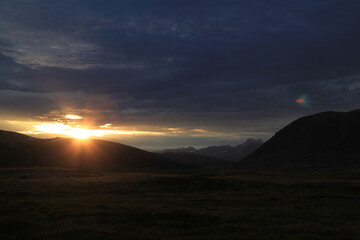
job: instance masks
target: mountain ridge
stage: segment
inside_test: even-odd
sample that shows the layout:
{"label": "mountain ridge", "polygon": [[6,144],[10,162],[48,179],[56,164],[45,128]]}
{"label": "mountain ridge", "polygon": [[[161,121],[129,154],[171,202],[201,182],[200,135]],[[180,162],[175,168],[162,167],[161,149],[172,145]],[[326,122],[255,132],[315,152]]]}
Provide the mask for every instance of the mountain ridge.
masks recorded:
{"label": "mountain ridge", "polygon": [[40,139],[14,132],[0,130],[0,154],[2,161],[0,161],[0,167],[68,167],[73,168],[96,169],[111,171],[151,169],[151,168],[162,169],[181,169],[186,166],[179,164],[156,154],[123,144],[95,139],[79,140],[68,138],[62,138]]}
{"label": "mountain ridge", "polygon": [[0,130],[0,168],[9,167],[60,167],[71,168],[94,169],[110,171],[132,171],[155,170],[207,170],[215,168],[223,168],[228,166],[228,162],[224,160],[196,154],[192,153],[154,153],[143,150],[127,145],[119,143],[96,139],[79,140],[71,138],[58,137],[47,139],[39,139],[19,133],[8,131]]}

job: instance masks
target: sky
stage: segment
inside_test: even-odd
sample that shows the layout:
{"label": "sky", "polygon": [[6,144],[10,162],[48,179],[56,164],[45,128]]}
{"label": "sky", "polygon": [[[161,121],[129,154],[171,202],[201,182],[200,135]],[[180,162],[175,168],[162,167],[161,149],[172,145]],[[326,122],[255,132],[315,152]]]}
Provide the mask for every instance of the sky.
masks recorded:
{"label": "sky", "polygon": [[323,111],[347,111],[360,108],[360,1],[356,0],[198,0],[137,0],[125,1],[61,0],[0,0],[0,129],[15,131],[42,138],[59,136],[92,137],[115,141],[150,150],[173,147],[190,146],[200,147],[225,144],[236,145],[248,138],[268,139],[277,131],[292,121],[302,116]]}

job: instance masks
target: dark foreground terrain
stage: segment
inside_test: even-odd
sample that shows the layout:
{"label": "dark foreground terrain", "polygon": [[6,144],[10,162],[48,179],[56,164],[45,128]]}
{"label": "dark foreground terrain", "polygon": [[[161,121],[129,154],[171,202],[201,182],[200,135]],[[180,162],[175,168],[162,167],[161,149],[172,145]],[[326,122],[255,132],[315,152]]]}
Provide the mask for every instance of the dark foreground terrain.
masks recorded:
{"label": "dark foreground terrain", "polygon": [[17,169],[0,169],[0,239],[154,239],[274,239],[278,240],[311,239],[360,239],[360,189],[359,170],[340,172],[298,174],[270,173],[114,173],[81,172],[73,170],[40,168]]}

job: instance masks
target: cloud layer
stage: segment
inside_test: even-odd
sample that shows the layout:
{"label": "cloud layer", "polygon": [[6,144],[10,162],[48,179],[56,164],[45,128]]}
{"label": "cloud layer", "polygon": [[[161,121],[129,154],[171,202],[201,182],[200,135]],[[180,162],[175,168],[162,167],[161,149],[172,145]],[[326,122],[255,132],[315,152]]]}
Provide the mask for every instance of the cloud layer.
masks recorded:
{"label": "cloud layer", "polygon": [[[289,121],[306,114],[328,110],[348,110],[359,108],[360,84],[360,31],[358,27],[360,5],[359,1],[322,0],[318,1],[302,0],[282,1],[278,0],[238,1],[139,1],[76,1],[36,1],[4,0],[0,4],[0,110],[1,120],[20,119],[32,120],[46,116],[55,111],[72,114],[87,114],[97,126],[111,122],[115,126],[155,129],[178,128],[186,131],[180,136],[160,139],[153,147],[167,143],[166,147],[193,144],[200,146],[223,143],[236,143],[247,137],[268,137]],[[151,139],[145,136],[133,140],[134,145],[152,147]],[[214,135],[193,136],[192,129],[204,129]],[[305,94],[310,102],[305,105],[296,104],[295,100]]]}

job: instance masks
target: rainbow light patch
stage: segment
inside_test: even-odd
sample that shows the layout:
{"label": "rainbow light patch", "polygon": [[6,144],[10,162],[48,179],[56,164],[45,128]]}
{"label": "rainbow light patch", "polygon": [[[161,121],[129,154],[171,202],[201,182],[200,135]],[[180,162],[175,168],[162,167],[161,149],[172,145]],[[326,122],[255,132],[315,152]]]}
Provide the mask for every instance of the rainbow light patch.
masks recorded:
{"label": "rainbow light patch", "polygon": [[311,102],[309,96],[306,94],[301,95],[299,98],[298,98],[294,100],[294,102],[300,105],[305,107],[309,107]]}

